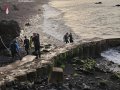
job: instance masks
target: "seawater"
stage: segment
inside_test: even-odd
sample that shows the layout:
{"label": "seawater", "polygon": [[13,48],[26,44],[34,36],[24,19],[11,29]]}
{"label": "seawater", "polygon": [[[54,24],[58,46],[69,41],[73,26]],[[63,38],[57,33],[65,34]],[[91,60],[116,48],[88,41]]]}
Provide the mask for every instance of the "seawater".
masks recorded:
{"label": "seawater", "polygon": [[[89,38],[91,40],[99,39],[116,38],[120,38],[120,7],[115,7],[116,4],[120,4],[120,1],[118,0],[100,0],[103,3],[101,4],[95,4],[95,3],[100,1],[98,0],[50,0],[49,4],[43,5],[44,10],[43,14],[44,18],[43,25],[43,31],[49,34],[59,40],[62,40],[63,35],[67,32],[71,32],[72,31],[75,35],[79,36],[74,40],[88,40],[89,42]],[[110,50],[103,52],[101,55],[110,61],[114,61],[116,63],[120,64],[120,54],[118,50],[110,49]]]}
{"label": "seawater", "polygon": [[50,0],[49,4],[50,6],[55,8],[59,10],[63,13],[64,13],[63,17],[63,21],[64,21],[66,26],[70,27],[73,32],[80,37],[81,40],[86,39],[106,38],[116,38],[120,37],[120,7],[115,7],[116,4],[120,4],[120,1],[118,0],[100,0],[103,4],[95,4],[95,2],[99,2],[99,0],[54,0]]}
{"label": "seawater", "polygon": [[120,49],[116,48],[112,48],[114,49],[110,49],[101,53],[101,56],[105,58],[107,60],[115,62],[113,63],[118,63],[120,66]]}

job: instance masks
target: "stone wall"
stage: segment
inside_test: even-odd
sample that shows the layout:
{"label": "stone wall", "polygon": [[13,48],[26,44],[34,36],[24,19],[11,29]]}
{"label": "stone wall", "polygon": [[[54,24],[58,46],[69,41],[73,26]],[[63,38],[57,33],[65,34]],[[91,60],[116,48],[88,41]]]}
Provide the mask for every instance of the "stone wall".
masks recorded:
{"label": "stone wall", "polygon": [[[25,73],[23,68],[23,73],[17,74],[17,75],[13,77],[13,76],[9,78],[6,80],[1,80],[0,78],[0,88],[1,88],[0,90],[6,90],[4,89],[10,85],[11,85],[16,81],[20,81],[18,82],[25,81],[31,81],[39,77],[42,77],[44,75],[48,75],[51,71],[53,66],[56,66],[58,60],[59,61],[64,62],[64,61],[72,58],[76,56],[78,56],[82,59],[89,58],[94,58],[99,57],[101,52],[110,48],[119,46],[120,44],[120,38],[116,38],[112,39],[107,39],[98,41],[88,42],[83,43],[74,45],[69,45],[63,48],[59,48],[55,50],[54,51],[53,53],[51,52],[48,54],[46,55],[45,53],[45,57],[44,60],[45,58],[46,63],[43,63],[42,67],[37,67],[33,69],[27,70]],[[42,61],[38,61],[38,64],[43,61],[42,59]],[[50,61],[52,63],[49,63],[46,61]],[[48,59],[47,57],[46,59],[47,55],[49,56]],[[50,54],[52,53],[52,55]]]}
{"label": "stone wall", "polygon": [[57,60],[62,60],[62,61],[73,58],[73,57],[78,56],[79,56],[79,58],[83,59],[92,58],[96,58],[100,57],[101,52],[110,49],[108,48],[112,48],[115,47],[120,46],[120,38],[115,38],[113,39],[108,39],[97,41],[90,42],[79,44],[74,46],[70,49],[64,52],[59,54],[58,56],[54,57],[54,62],[55,60],[54,64],[55,62],[56,64]]}

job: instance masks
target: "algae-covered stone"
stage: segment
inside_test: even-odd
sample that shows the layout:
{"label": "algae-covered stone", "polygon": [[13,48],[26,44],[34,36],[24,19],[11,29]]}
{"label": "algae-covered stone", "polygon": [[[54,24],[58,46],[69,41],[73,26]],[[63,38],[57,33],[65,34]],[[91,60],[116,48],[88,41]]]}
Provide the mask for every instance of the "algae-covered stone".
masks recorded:
{"label": "algae-covered stone", "polygon": [[100,82],[99,80],[99,85],[100,87],[104,87],[107,86],[107,82],[109,81],[105,80],[101,80]]}
{"label": "algae-covered stone", "polygon": [[74,77],[78,76],[79,74],[78,73],[74,73],[73,76]]}
{"label": "algae-covered stone", "polygon": [[82,65],[85,70],[89,71],[90,70],[94,70],[95,64],[96,64],[95,60],[91,59],[86,59],[88,60],[85,60],[83,65]]}
{"label": "algae-covered stone", "polygon": [[120,72],[116,72],[111,75],[111,79],[118,80],[120,80]]}

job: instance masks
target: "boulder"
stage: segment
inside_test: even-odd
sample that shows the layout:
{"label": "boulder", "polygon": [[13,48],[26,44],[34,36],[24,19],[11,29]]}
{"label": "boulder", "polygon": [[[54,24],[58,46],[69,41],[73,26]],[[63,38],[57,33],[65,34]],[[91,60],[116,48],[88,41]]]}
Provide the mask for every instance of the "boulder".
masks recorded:
{"label": "boulder", "polygon": [[119,7],[120,7],[120,4],[118,4],[114,6]]}
{"label": "boulder", "polygon": [[14,10],[17,11],[19,10],[17,6],[16,5],[12,5]]}
{"label": "boulder", "polygon": [[63,83],[63,69],[58,67],[53,67],[53,69],[48,81],[50,82],[48,83],[53,83],[58,84],[59,83]]}
{"label": "boulder", "polygon": [[[1,35],[0,44],[0,49],[5,49],[5,45],[4,47],[3,42],[8,48],[9,46],[11,41],[20,35],[20,28],[18,22],[17,22],[13,20],[7,21],[8,20],[4,20],[0,21],[0,37]],[[3,44],[1,41],[2,38]]]}
{"label": "boulder", "polygon": [[26,26],[30,26],[32,25],[28,22],[24,25]]}
{"label": "boulder", "polygon": [[94,4],[102,4],[102,2],[97,2]]}

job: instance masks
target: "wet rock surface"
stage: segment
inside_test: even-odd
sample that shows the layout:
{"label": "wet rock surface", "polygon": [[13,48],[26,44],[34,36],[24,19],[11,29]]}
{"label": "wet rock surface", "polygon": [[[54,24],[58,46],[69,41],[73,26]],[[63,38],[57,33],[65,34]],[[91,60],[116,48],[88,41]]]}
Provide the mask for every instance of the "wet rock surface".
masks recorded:
{"label": "wet rock surface", "polygon": [[[94,68],[98,66],[95,65],[99,62],[93,59],[81,60],[78,58],[75,58],[71,60],[68,60],[67,64],[65,64],[64,73],[64,79],[63,83],[54,84],[52,83],[48,83],[48,78],[50,77],[46,74],[42,75],[43,76],[38,77],[32,81],[15,82],[14,85],[8,87],[9,89],[10,90],[119,90],[120,86],[120,79],[117,78],[119,78],[119,74],[114,75],[110,72],[100,72],[102,71],[101,67],[98,67],[98,69]],[[80,63],[78,64],[78,60],[80,60],[79,62],[83,62],[80,64]],[[115,79],[110,77],[115,77]],[[75,60],[77,61],[74,61]]]}

